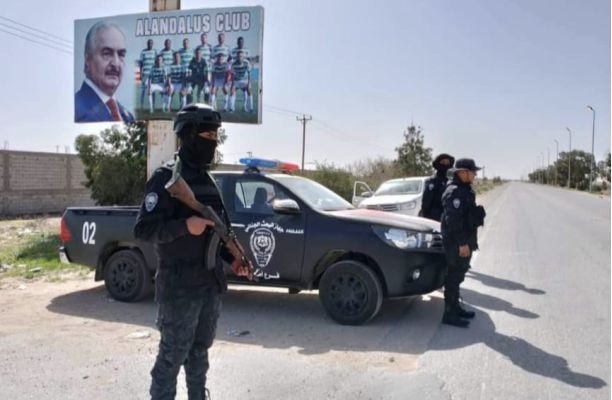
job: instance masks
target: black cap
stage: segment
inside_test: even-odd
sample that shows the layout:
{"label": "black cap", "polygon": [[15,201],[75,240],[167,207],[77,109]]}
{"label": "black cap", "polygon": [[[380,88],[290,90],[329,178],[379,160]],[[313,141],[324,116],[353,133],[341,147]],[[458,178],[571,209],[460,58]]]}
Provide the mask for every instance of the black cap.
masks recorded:
{"label": "black cap", "polygon": [[445,153],[440,153],[442,154],[437,155],[435,159],[433,160],[432,165],[435,169],[438,169],[442,160],[447,159],[450,161],[450,166],[452,167],[455,161],[454,157],[450,155]]}
{"label": "black cap", "polygon": [[466,158],[462,158],[457,160],[453,169],[451,170],[454,172],[461,170],[468,170],[476,172],[477,171],[482,169],[476,165],[473,159]]}

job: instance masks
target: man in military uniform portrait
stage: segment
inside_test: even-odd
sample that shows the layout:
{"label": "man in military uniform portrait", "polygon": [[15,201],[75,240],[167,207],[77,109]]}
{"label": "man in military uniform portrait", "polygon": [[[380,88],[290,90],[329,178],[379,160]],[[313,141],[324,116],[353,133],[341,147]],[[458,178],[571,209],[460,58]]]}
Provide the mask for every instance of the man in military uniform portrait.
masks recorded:
{"label": "man in military uniform portrait", "polygon": [[477,227],[484,225],[485,212],[484,208],[475,204],[475,192],[471,186],[479,169],[471,158],[458,159],[452,171],[453,177],[442,196],[443,213],[441,223],[444,247],[447,265],[447,273],[444,284],[445,309],[442,322],[446,324],[461,327],[467,327],[470,319],[475,316],[475,312],[464,309],[460,302],[460,285],[463,281],[466,273],[470,267],[470,261],[474,250],[478,250],[477,235]]}

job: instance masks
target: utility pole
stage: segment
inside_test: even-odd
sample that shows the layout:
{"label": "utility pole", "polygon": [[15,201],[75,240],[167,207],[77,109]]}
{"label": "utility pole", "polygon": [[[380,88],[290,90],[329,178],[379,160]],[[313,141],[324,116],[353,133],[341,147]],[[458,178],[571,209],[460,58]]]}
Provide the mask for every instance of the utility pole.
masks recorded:
{"label": "utility pole", "polygon": [[568,189],[571,188],[571,150],[571,138],[572,132],[570,128],[568,127],[566,127],[567,130],[569,134],[569,144],[568,163]]}
{"label": "utility pole", "polygon": [[593,169],[593,164],[595,163],[594,146],[595,123],[595,110],[592,106],[588,105],[587,104],[587,108],[591,110],[593,112],[592,133],[592,158],[590,167],[589,184],[589,192],[592,192]]}
{"label": "utility pole", "polygon": [[550,168],[549,170],[550,162],[550,150],[548,146],[547,149],[547,163],[546,170],[547,180],[547,184],[550,184]]}
{"label": "utility pole", "polygon": [[555,186],[559,185],[558,184],[558,165],[559,147],[559,143],[557,139],[554,139],[554,140],[556,144],[556,153],[555,172]]}
{"label": "utility pole", "polygon": [[486,180],[486,175],[485,170],[486,166],[484,165],[482,166],[483,174],[483,180]]}
{"label": "utility pole", "polygon": [[308,121],[312,120],[312,116],[308,116],[308,118],[304,113],[303,115],[300,119],[300,117],[296,117],[296,120],[302,123],[303,127],[303,131],[302,152],[302,161],[301,166],[302,172],[304,171],[305,155],[305,143],[306,129],[306,125]]}

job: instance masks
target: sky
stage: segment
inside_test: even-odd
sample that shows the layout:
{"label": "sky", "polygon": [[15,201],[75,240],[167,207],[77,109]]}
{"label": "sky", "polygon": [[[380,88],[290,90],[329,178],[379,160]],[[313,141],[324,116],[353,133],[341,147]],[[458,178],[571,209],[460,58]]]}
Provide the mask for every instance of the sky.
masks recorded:
{"label": "sky", "polygon": [[[302,124],[295,119],[298,113],[312,116],[306,135],[306,166],[311,169],[317,161],[343,166],[368,158],[395,157],[395,148],[403,142],[402,132],[412,123],[422,127],[426,146],[433,148],[433,155],[443,152],[476,159],[477,164],[486,166],[486,175],[514,179],[524,177],[541,162],[555,161],[557,139],[560,151],[567,151],[569,138],[566,126],[572,130],[572,148],[591,152],[592,114],[587,105],[596,108],[594,154],[599,161],[610,151],[610,70],[610,0],[462,0],[382,0],[378,2],[355,0],[271,0],[231,2],[210,0],[204,7],[263,6],[265,11],[263,55],[263,113],[261,125],[225,124],[228,138],[222,149],[225,162],[233,162],[251,152],[256,156],[301,164]],[[5,56],[0,70],[6,78],[2,86],[0,148],[34,151],[73,151],[74,139],[79,133],[96,134],[110,124],[73,124],[74,88],[74,60],[70,51],[59,51],[9,35],[6,31],[33,38],[8,27],[8,18],[72,42],[74,37],[74,20],[144,12],[148,11],[148,0],[78,1],[74,0],[6,2],[0,12],[0,34]],[[202,8],[202,2],[182,0],[182,10]]]}

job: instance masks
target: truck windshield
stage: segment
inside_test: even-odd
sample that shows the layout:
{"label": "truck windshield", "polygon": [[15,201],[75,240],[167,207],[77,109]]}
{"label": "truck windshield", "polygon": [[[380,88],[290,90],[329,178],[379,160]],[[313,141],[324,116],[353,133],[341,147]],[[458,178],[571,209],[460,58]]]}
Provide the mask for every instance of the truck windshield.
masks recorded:
{"label": "truck windshield", "polygon": [[403,180],[399,181],[391,181],[383,182],[374,195],[396,195],[417,194],[421,193],[422,181],[420,180]]}
{"label": "truck windshield", "polygon": [[279,176],[274,179],[285,186],[309,205],[314,208],[323,211],[333,211],[351,209],[355,208],[350,203],[326,187],[316,182],[304,178],[292,176]]}

